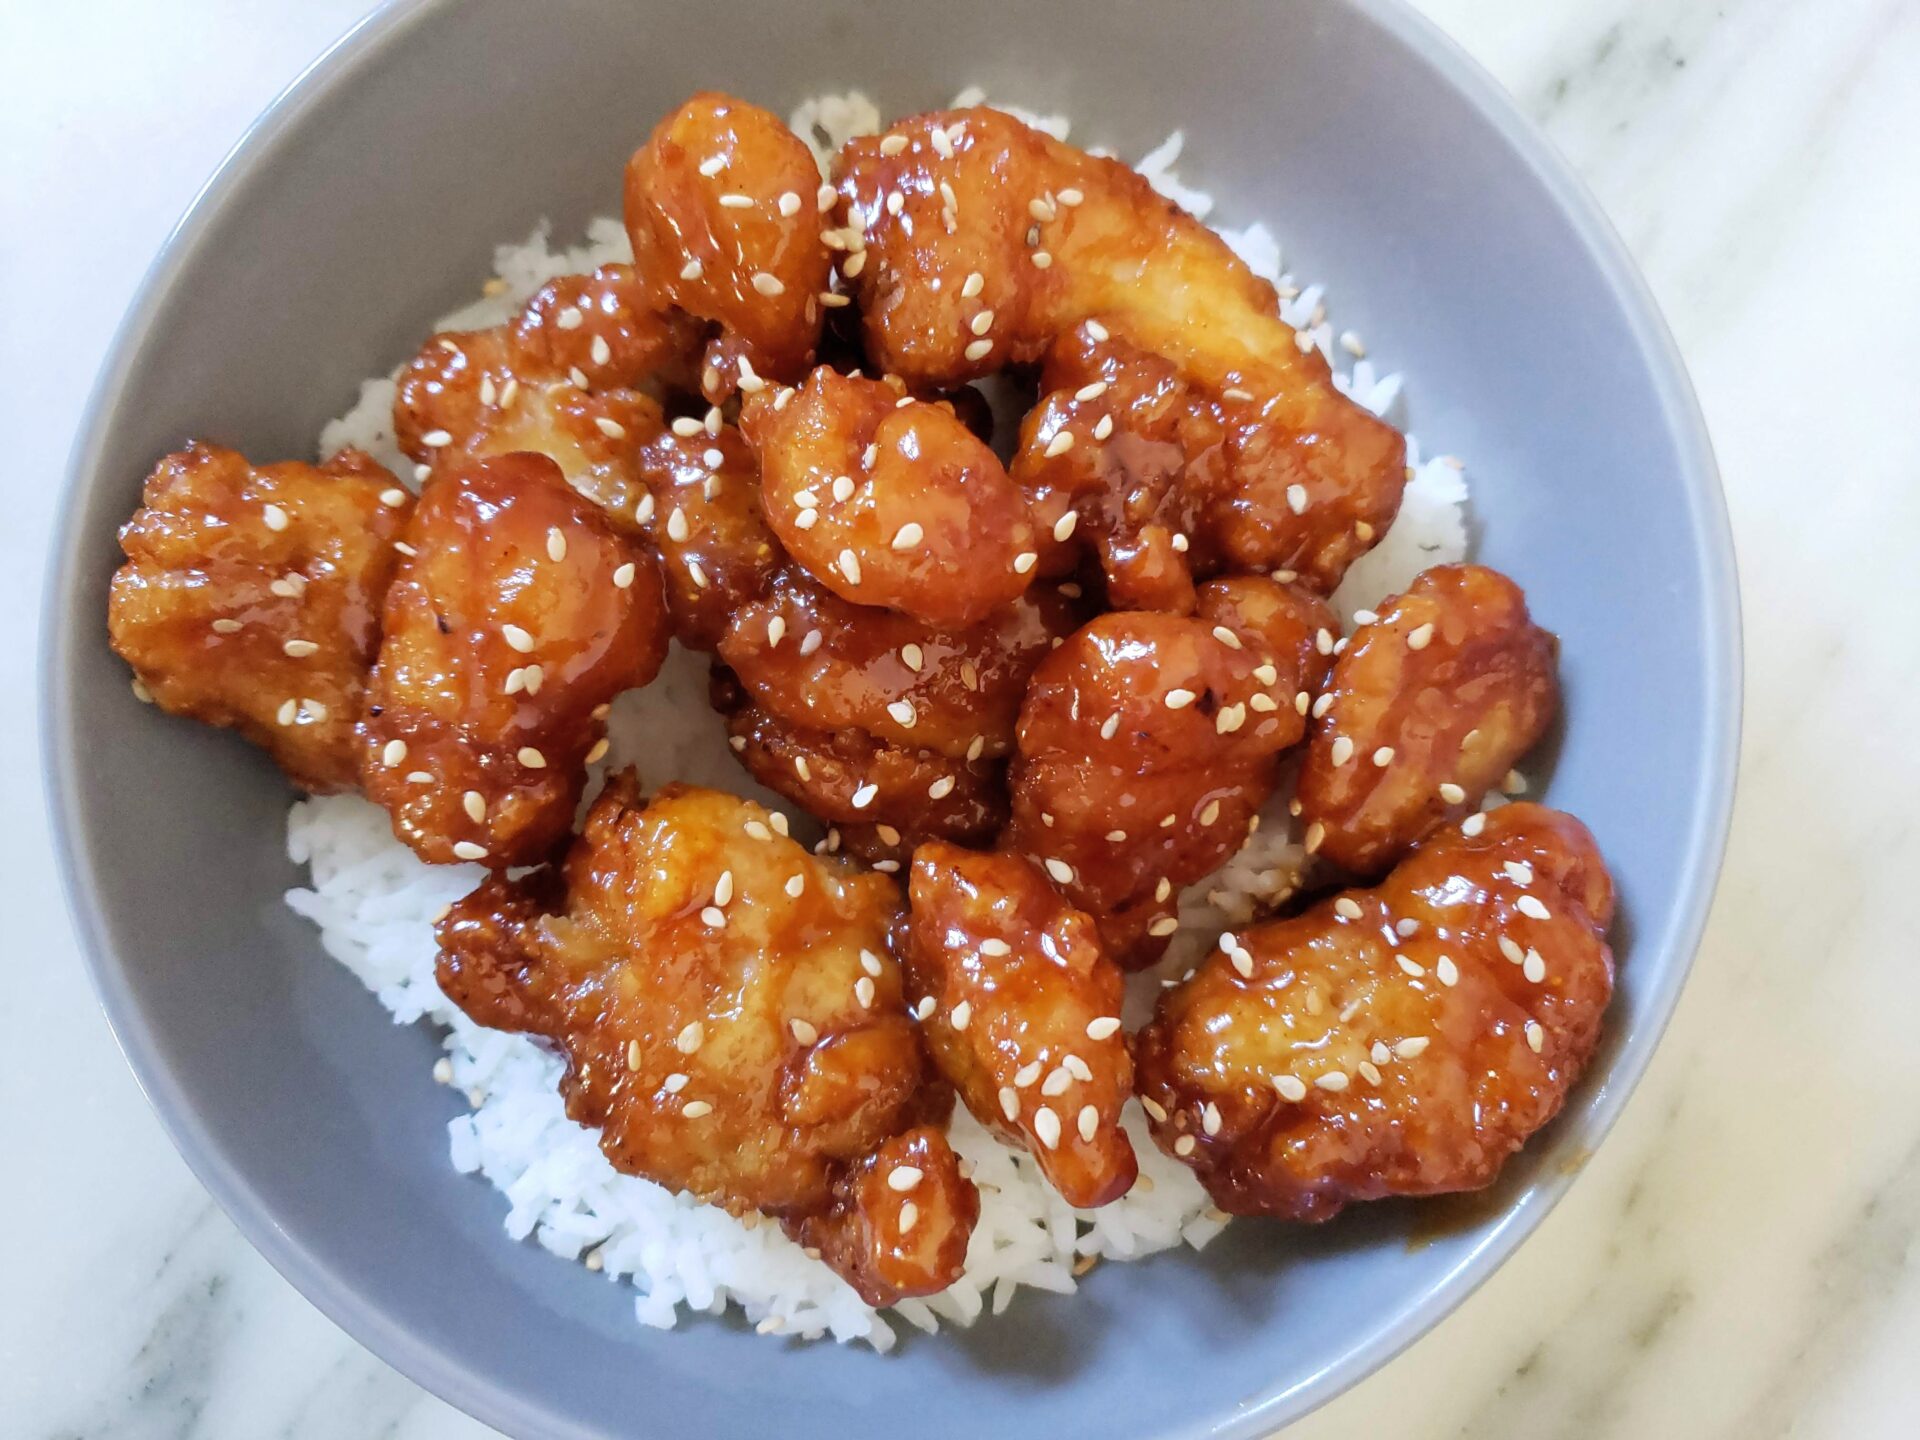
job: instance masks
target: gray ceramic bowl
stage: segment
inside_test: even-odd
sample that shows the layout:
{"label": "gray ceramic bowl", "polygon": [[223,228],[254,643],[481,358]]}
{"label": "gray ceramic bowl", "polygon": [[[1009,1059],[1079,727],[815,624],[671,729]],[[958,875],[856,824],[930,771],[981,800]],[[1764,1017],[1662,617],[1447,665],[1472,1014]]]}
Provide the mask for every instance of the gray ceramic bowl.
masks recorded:
{"label": "gray ceramic bowl", "polygon": [[[393,5],[363,24],[296,83],[234,152],[166,246],[107,361],[74,460],[45,637],[47,770],[76,921],[125,1053],[183,1154],[253,1243],[324,1311],[402,1372],[516,1436],[867,1435],[1256,1436],[1302,1413],[1386,1360],[1462,1299],[1538,1222],[1619,1112],[1672,1010],[1706,913],[1730,808],[1738,704],[1736,595],[1728,533],[1708,445],[1678,358],[1619,244],[1580,187],[1483,74],[1395,0],[919,4],[471,0]],[[778,1344],[711,1320],[665,1335],[635,1325],[625,1291],[501,1234],[502,1198],[448,1167],[444,1128],[459,1100],[429,1079],[435,1041],[388,1019],[279,901],[296,876],[280,846],[288,791],[267,762],[233,738],[137,705],[102,633],[115,532],[155,456],[198,433],[267,457],[303,454],[360,377],[391,366],[488,271],[491,246],[550,216],[563,236],[617,205],[621,162],[657,117],[698,86],[720,86],[779,109],[814,90],[862,86],[891,112],[938,105],[966,84],[1076,116],[1079,138],[1137,155],[1177,125],[1190,139],[1185,177],[1225,197],[1227,219],[1268,218],[1300,273],[1328,280],[1340,315],[1410,375],[1418,430],[1472,459],[1481,557],[1522,579],[1542,620],[1563,636],[1568,717],[1550,797],[1588,820],[1614,864],[1625,903],[1611,1040],[1565,1114],[1471,1211],[1379,1206],[1317,1231],[1243,1222],[1206,1252],[1098,1269],[1072,1299],[1026,1293],[1005,1318],[879,1357],[860,1349]]]}

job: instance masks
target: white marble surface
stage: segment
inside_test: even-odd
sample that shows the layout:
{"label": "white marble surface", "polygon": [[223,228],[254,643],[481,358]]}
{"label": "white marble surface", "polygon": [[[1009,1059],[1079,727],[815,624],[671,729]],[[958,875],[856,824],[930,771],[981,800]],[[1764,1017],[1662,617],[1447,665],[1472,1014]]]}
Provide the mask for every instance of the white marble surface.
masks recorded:
{"label": "white marble surface", "polygon": [[[1467,1437],[1893,1437],[1920,1434],[1920,949],[1907,907],[1920,866],[1920,771],[1909,748],[1920,691],[1920,469],[1920,161],[1920,7],[1911,0],[1425,0],[1425,8],[1503,80],[1591,181],[1646,270],[1694,371],[1725,471],[1743,574],[1748,645],[1747,734],[1733,844],[1706,945],[1673,1029],[1621,1125],[1543,1230],[1478,1295],[1405,1357],[1291,1432],[1307,1440],[1367,1433]],[[0,1051],[0,1437],[436,1438],[486,1433],[383,1366],[322,1318],[239,1240],[162,1138],[96,1009],[56,896],[40,804],[23,783],[0,834],[8,929]],[[7,5],[0,17],[0,197],[0,403],[11,444],[0,592],[16,620],[15,677],[28,676],[45,538],[74,418],[117,317],[165,230],[247,120],[362,7],[363,0],[75,0]],[[32,756],[32,682],[16,678],[0,717],[6,753]]]}

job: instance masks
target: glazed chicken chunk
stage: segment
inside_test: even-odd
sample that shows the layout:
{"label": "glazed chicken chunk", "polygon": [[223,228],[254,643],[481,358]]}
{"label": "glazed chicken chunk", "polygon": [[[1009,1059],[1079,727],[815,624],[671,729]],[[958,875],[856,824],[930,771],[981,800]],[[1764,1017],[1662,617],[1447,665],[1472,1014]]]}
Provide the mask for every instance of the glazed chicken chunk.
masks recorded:
{"label": "glazed chicken chunk", "polygon": [[441,988],[480,1024],[544,1037],[567,1059],[561,1086],[570,1117],[600,1130],[602,1149],[614,1166],[743,1214],[760,1211],[781,1219],[875,1304],[943,1289],[959,1272],[978,1202],[936,1126],[943,1118],[886,940],[901,904],[893,882],[811,854],[784,835],[780,818],[743,799],[672,784],[643,804],[631,770],[611,777],[563,864],[515,881],[496,876],[454,906],[439,925]]}
{"label": "glazed chicken chunk", "polygon": [[401,373],[394,404],[395,438],[422,478],[433,468],[477,458],[525,451],[546,455],[558,465],[570,484],[629,526],[644,523],[638,512],[649,492],[639,469],[638,448],[666,425],[653,393],[658,375],[672,376],[697,346],[697,331],[687,322],[663,311],[630,266],[613,265],[586,276],[559,277],[533,296],[517,319],[483,330],[433,335]]}
{"label": "glazed chicken chunk", "polygon": [[764,512],[784,548],[818,580],[848,602],[890,608],[929,624],[957,628],[975,624],[1028,589],[1037,557],[1025,501],[992,451],[946,406],[914,400],[887,385],[819,367],[798,390],[768,392],[747,402],[741,424],[760,461]]}
{"label": "glazed chicken chunk", "polygon": [[1301,656],[1317,653],[1312,638],[1332,617],[1318,597],[1256,576],[1204,586],[1197,616],[1112,612],[1089,623],[1038,667],[1020,715],[1017,756],[1011,773],[1012,820],[1002,845],[1039,862],[1075,905],[1096,917],[1107,952],[1129,969],[1152,962],[1176,928],[1176,891],[1212,871],[1242,845],[1275,784],[1278,754],[1302,738],[1307,704]]}
{"label": "glazed chicken chunk", "polygon": [[1081,1209],[1105,1204],[1127,1193],[1137,1174],[1137,1159],[1120,1123],[1120,1111],[1132,1094],[1132,1065],[1120,1019],[1125,977],[1102,949],[1093,920],[1068,905],[1034,865],[1014,855],[982,854],[935,842],[913,855],[909,917],[900,941],[909,997],[918,1007],[935,1063],[982,1125],[1030,1151],[1042,1173],[1069,1203]]}
{"label": "glazed chicken chunk", "polygon": [[667,600],[677,640],[692,649],[713,652],[735,616],[765,593],[786,559],[762,518],[758,467],[736,427],[722,424],[716,409],[702,422],[680,418],[639,446],[638,468],[647,490],[632,513],[660,556]]}
{"label": "glazed chicken chunk", "polygon": [[785,720],[822,730],[859,729],[891,745],[930,749],[950,758],[1003,758],[1012,749],[1015,721],[1033,669],[1078,625],[1078,604],[1054,586],[1038,586],[965,629],[938,628],[889,610],[850,604],[791,566],[769,585],[763,598],[736,608],[718,652],[758,701]]}
{"label": "glazed chicken chunk", "polygon": [[823,730],[788,721],[750,698],[729,671],[714,676],[713,705],[726,719],[730,746],[746,769],[759,783],[834,827],[828,841],[892,874],[924,839],[947,838],[987,845],[1006,823],[1008,805],[1002,762],[945,755],[932,749],[891,745],[857,729]]}
{"label": "glazed chicken chunk", "polygon": [[708,335],[699,384],[710,401],[760,389],[767,381],[795,382],[806,372],[818,343],[830,268],[820,211],[834,203],[805,144],[768,111],[726,95],[706,91],[695,96],[660,124],[628,164],[625,182],[625,218],[638,274],[650,293],[701,325]]}
{"label": "glazed chicken chunk", "polygon": [[1611,880],[1589,832],[1572,817],[1529,804],[1511,804],[1441,832],[1419,846],[1376,889],[1347,891],[1297,916],[1225,936],[1187,981],[1167,992],[1137,1044],[1138,1088],[1160,1146],[1193,1168],[1217,1204],[1229,1212],[1323,1221],[1352,1201],[1475,1189],[1490,1184],[1507,1158],[1554,1116],[1594,1051],[1612,986],[1612,960],[1605,936],[1614,911]]}
{"label": "glazed chicken chunk", "polygon": [[398,559],[394,548],[415,502],[390,473],[359,451],[344,451],[319,466],[291,462],[255,467],[235,451],[200,442],[162,458],[145,483],[142,506],[119,532],[126,559],[109,588],[108,629],[113,648],[134,668],[138,687],[164,710],[236,730],[268,752],[295,783],[315,794],[351,790],[358,782],[352,739],[379,639],[381,607]]}
{"label": "glazed chicken chunk", "polygon": [[396,835],[429,862],[479,861],[496,868],[537,863],[568,834],[584,784],[586,766],[601,748],[604,708],[618,693],[651,681],[665,657],[668,627],[656,560],[565,484],[557,467],[542,455],[516,454],[439,470],[429,479],[405,535],[406,557],[385,599],[384,634],[357,737],[361,774],[367,794],[390,811]]}
{"label": "glazed chicken chunk", "polygon": [[[1075,412],[1060,403],[1045,411],[1027,438],[1040,449],[1104,446],[1138,417],[1151,447],[1166,445],[1169,416],[1175,417],[1185,487],[1197,492],[1196,548],[1231,570],[1292,570],[1325,594],[1394,519],[1404,484],[1404,444],[1396,431],[1338,393],[1324,356],[1302,348],[1278,312],[1278,295],[1216,236],[1118,161],[1089,156],[993,110],[981,108],[921,115],[846,144],[835,171],[849,221],[839,239],[854,250],[841,268],[857,286],[869,359],[915,388],[951,388],[1003,367],[1041,360],[1058,338],[1085,326],[1077,345],[1116,342],[1115,365],[1156,356],[1167,369],[1107,377],[1113,401]],[[1109,360],[1097,353],[1061,356],[1056,379],[1072,375],[1076,390],[1100,383]],[[1105,472],[1124,509],[1129,467],[1124,460]],[[1049,488],[1078,488],[1081,482],[1050,476]]]}
{"label": "glazed chicken chunk", "polygon": [[1556,638],[1532,622],[1520,587],[1498,572],[1473,564],[1430,568],[1359,626],[1333,667],[1329,689],[1318,701],[1297,792],[1310,850],[1358,875],[1380,874],[1421,837],[1471,812],[1543,734],[1557,709]]}

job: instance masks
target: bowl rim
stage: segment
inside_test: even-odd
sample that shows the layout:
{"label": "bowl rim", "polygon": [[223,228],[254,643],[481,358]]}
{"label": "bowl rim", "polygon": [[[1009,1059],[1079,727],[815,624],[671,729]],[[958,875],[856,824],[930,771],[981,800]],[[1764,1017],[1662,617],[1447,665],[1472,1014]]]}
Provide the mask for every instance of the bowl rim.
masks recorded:
{"label": "bowl rim", "polygon": [[[42,788],[66,906],[98,1000],[125,1060],[171,1143],[244,1237],[301,1295],[381,1360],[466,1414],[509,1434],[587,1437],[597,1434],[413,1336],[279,1225],[238,1164],[221,1150],[163,1055],[147,1017],[135,1006],[101,923],[100,881],[88,864],[78,818],[78,709],[73,674],[61,657],[100,637],[75,611],[87,537],[80,503],[100,465],[106,418],[116,409],[163,300],[217,210],[321,100],[368,58],[450,0],[383,0],[301,70],[242,133],[192,199],[146,270],[111,341],[82,411],[63,482],[43,586],[39,643]],[[1706,423],[1677,345],[1626,246],[1583,181],[1494,78],[1442,29],[1403,0],[1336,0],[1406,47],[1463,98],[1517,156],[1567,220],[1627,321],[1677,448],[1702,577],[1708,762],[1696,777],[1692,825],[1684,840],[1680,910],[1669,926],[1674,953],[1649,998],[1645,1023],[1619,1051],[1583,1110],[1583,1126],[1595,1146],[1610,1132],[1657,1050],[1694,963],[1717,885],[1730,829],[1740,746],[1743,670],[1739,586],[1729,517]],[[1322,1405],[1391,1361],[1472,1295],[1533,1231],[1572,1185],[1579,1167],[1548,1167],[1449,1272],[1338,1360],[1291,1384],[1273,1386],[1167,1434],[1166,1440],[1255,1440]]]}

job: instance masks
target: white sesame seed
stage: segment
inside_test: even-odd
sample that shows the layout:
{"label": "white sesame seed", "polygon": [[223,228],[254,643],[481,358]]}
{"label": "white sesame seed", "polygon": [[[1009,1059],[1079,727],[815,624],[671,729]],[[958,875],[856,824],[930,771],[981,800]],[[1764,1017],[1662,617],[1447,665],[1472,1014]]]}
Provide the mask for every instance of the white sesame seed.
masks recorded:
{"label": "white sesame seed", "polygon": [[786,894],[792,898],[798,898],[805,890],[805,876],[801,873],[796,873],[785,882],[784,889]]}
{"label": "white sesame seed", "polygon": [[838,558],[838,566],[850,584],[858,585],[861,580],[861,566],[857,555],[850,549],[843,549]]}
{"label": "white sesame seed", "polygon": [[833,186],[823,181],[817,188],[815,196],[817,210],[823,213],[832,209],[836,202],[837,196]]}
{"label": "white sesame seed", "polygon": [[1036,552],[1021,552],[1014,557],[1012,568],[1016,574],[1025,574],[1032,570],[1037,562],[1038,557]]}
{"label": "white sesame seed", "polygon": [[452,848],[455,856],[461,860],[476,861],[486,858],[487,852],[486,848],[478,844],[467,841],[456,842]]}
{"label": "white sesame seed", "polygon": [[1171,935],[1177,931],[1179,924],[1178,919],[1173,916],[1162,916],[1153,921],[1148,928],[1148,934],[1156,938],[1162,938]]}
{"label": "white sesame seed", "polygon": [[776,297],[785,292],[785,286],[779,278],[768,272],[760,271],[753,275],[751,283],[756,292],[767,297]]}
{"label": "white sesame seed", "polygon": [[1001,1110],[1005,1118],[1010,1122],[1017,1120],[1019,1112],[1019,1098],[1016,1090],[1008,1086],[1001,1086],[998,1092],[998,1098]]}
{"label": "white sesame seed", "polygon": [[1044,863],[1047,873],[1058,884],[1071,884],[1076,876],[1073,868],[1065,862],[1053,857],[1048,857]]}
{"label": "white sesame seed", "polygon": [[1305,513],[1308,503],[1308,494],[1303,484],[1294,483],[1287,486],[1285,494],[1289,509],[1296,515]]}
{"label": "white sesame seed", "polygon": [[703,272],[702,262],[697,259],[689,259],[679,273],[681,280],[692,281],[700,279]]}
{"label": "white sesame seed", "polygon": [[910,550],[918,546],[924,538],[924,529],[918,522],[909,522],[898,529],[891,542],[891,548],[896,551]]}
{"label": "white sesame seed", "polygon": [[1395,754],[1394,746],[1381,746],[1376,749],[1371,756],[1372,762],[1376,767],[1384,768],[1392,762]]}
{"label": "white sesame seed", "polygon": [[238,633],[243,627],[241,622],[230,618],[222,618],[212,620],[210,628],[214,633],[225,635]]}
{"label": "white sesame seed", "polygon": [[530,653],[534,648],[533,637],[523,628],[510,622],[502,625],[502,635],[509,647],[520,653]]}
{"label": "white sesame seed", "polygon": [[[288,512],[278,504],[270,503],[263,507],[263,520],[270,531],[284,531],[290,523]],[[441,431],[434,434],[445,435],[446,432]]]}
{"label": "white sesame seed", "polygon": [[577,389],[586,390],[590,385],[589,378],[578,366],[569,366],[569,381]]}
{"label": "white sesame seed", "polygon": [[1444,986],[1452,987],[1457,984],[1459,977],[1457,966],[1449,956],[1442,954],[1436,961],[1434,966],[1435,974]]}
{"label": "white sesame seed", "polygon": [[984,955],[996,957],[1005,956],[1011,954],[1011,945],[1003,939],[992,937],[988,937],[979,942],[978,949]]}
{"label": "white sesame seed", "polygon": [[1037,197],[1029,201],[1028,212],[1034,220],[1044,223],[1049,222],[1056,218],[1057,212],[1055,206],[1043,197]]}
{"label": "white sesame seed", "polygon": [[1341,896],[1335,901],[1334,908],[1337,914],[1349,920],[1356,920],[1361,919],[1363,912],[1361,907],[1353,898],[1346,896]]}
{"label": "white sesame seed", "polygon": [[1378,1087],[1382,1082],[1382,1074],[1373,1061],[1367,1060],[1359,1063],[1356,1067],[1357,1071],[1369,1084]]}
{"label": "white sesame seed", "polygon": [[636,569],[634,563],[628,562],[621,565],[614,571],[612,579],[615,586],[620,589],[626,589],[631,587],[636,577]]}
{"label": "white sesame seed", "polygon": [[1333,740],[1330,750],[1330,758],[1333,765],[1337,767],[1342,766],[1350,760],[1354,751],[1354,743],[1348,736],[1340,735]]}
{"label": "white sesame seed", "polygon": [[930,995],[922,998],[914,1008],[913,1012],[916,1018],[922,1021],[926,1020],[933,1012],[936,1007],[934,998]]}
{"label": "white sesame seed", "polygon": [[1536,949],[1529,948],[1525,954],[1522,967],[1524,977],[1529,983],[1538,984],[1545,980],[1546,968],[1544,960]]}
{"label": "white sesame seed", "polygon": [[871,1007],[875,998],[875,987],[873,979],[869,976],[863,975],[857,979],[854,988],[854,992],[856,999],[861,1006],[867,1008]]}
{"label": "white sesame seed", "polygon": [[1344,1072],[1336,1070],[1320,1074],[1314,1081],[1315,1087],[1334,1093],[1342,1092],[1349,1088],[1350,1080]]}
{"label": "white sesame seed", "polygon": [[854,809],[865,809],[877,795],[877,784],[867,783],[855,790],[851,797],[851,803]]}
{"label": "white sesame seed", "polygon": [[978,336],[985,335],[991,328],[995,313],[990,309],[984,309],[973,316],[969,322],[968,328],[973,335]]}
{"label": "white sesame seed", "polygon": [[1183,1134],[1176,1139],[1173,1147],[1177,1156],[1184,1157],[1191,1155],[1196,1148],[1197,1144],[1195,1137],[1189,1134]]}
{"label": "white sesame seed", "polygon": [[964,1031],[970,1021],[972,1010],[970,1002],[962,1000],[959,1004],[955,1005],[950,1013],[950,1021],[952,1028],[958,1031]]}
{"label": "white sesame seed", "polygon": [[595,335],[592,339],[590,346],[590,357],[595,365],[606,365],[611,357],[610,345],[603,335]]}
{"label": "white sesame seed", "polygon": [[718,202],[722,208],[737,209],[751,208],[755,202],[751,197],[741,193],[725,193],[720,196]]}
{"label": "white sesame seed", "polygon": [[1312,704],[1311,713],[1314,719],[1324,718],[1334,702],[1334,696],[1330,691],[1319,696]]}
{"label": "white sesame seed", "polygon": [[674,1042],[676,1049],[682,1054],[692,1054],[699,1049],[705,1038],[703,1022],[695,1020],[688,1023],[678,1034]]}
{"label": "white sesame seed", "polygon": [[1164,699],[1165,707],[1171,710],[1183,709],[1192,704],[1197,697],[1193,690],[1182,688],[1173,688],[1166,692]]}
{"label": "white sesame seed", "polygon": [[1036,1136],[1045,1148],[1052,1150],[1057,1148],[1061,1138],[1061,1125],[1057,1116],[1050,1107],[1043,1105],[1037,1108],[1033,1118],[1033,1128]]}
{"label": "white sesame seed", "polygon": [[1324,656],[1334,653],[1334,638],[1330,631],[1323,627],[1316,631],[1315,640],[1315,646],[1318,653]]}
{"label": "white sesame seed", "polygon": [[1536,897],[1530,894],[1521,896],[1516,903],[1516,908],[1524,915],[1536,920],[1546,920],[1550,918],[1550,912],[1547,906]]}
{"label": "white sesame seed", "polygon": [[701,921],[711,929],[723,929],[726,924],[726,917],[724,911],[715,906],[710,905],[702,908],[700,915]]}
{"label": "white sesame seed", "polygon": [[1467,817],[1461,824],[1462,833],[1469,837],[1476,837],[1484,830],[1486,819],[1484,811]]}
{"label": "white sesame seed", "polygon": [[1215,823],[1219,816],[1221,808],[1220,802],[1216,799],[1211,801],[1202,811],[1199,818],[1202,826],[1209,826]]}
{"label": "white sesame seed", "polygon": [[893,133],[885,136],[879,143],[879,152],[884,156],[892,157],[902,153],[907,147],[909,143],[908,137],[903,134]]}
{"label": "white sesame seed", "polygon": [[1097,1107],[1091,1104],[1087,1104],[1082,1107],[1077,1116],[1076,1128],[1082,1142],[1091,1142],[1098,1128],[1099,1122],[1099,1113]]}
{"label": "white sesame seed", "polygon": [[1443,801],[1449,804],[1458,804],[1463,803],[1466,797],[1466,793],[1462,787],[1452,782],[1442,782],[1438,788],[1438,792]]}
{"label": "white sesame seed", "polygon": [[897,1193],[906,1193],[915,1188],[923,1178],[923,1171],[918,1167],[905,1164],[893,1166],[887,1177],[887,1186]]}
{"label": "white sesame seed", "polygon": [[532,769],[538,769],[545,768],[547,762],[542,752],[533,747],[522,747],[517,753],[517,759],[522,766]]}
{"label": "white sesame seed", "polygon": [[840,267],[843,275],[849,279],[857,278],[864,268],[866,257],[865,251],[855,251],[842,262]]}
{"label": "white sesame seed", "polygon": [[1097,1041],[1107,1040],[1121,1029],[1121,1019],[1116,1016],[1102,1016],[1090,1021],[1084,1029],[1088,1038]]}
{"label": "white sesame seed", "polygon": [[690,533],[690,528],[682,507],[676,506],[669,515],[666,525],[667,537],[674,542],[686,542]]}
{"label": "white sesame seed", "polygon": [[1526,1041],[1531,1051],[1539,1055],[1543,1050],[1546,1036],[1544,1029],[1538,1021],[1530,1020],[1526,1024],[1524,1032]]}
{"label": "white sesame seed", "polygon": [[[891,825],[881,823],[876,825],[876,833],[881,842],[887,845],[894,846],[898,845],[901,840],[900,832]],[[877,969],[870,972],[877,974]]]}
{"label": "white sesame seed", "polygon": [[1430,1044],[1430,1037],[1422,1035],[1403,1038],[1394,1044],[1393,1049],[1394,1055],[1401,1060],[1412,1060],[1423,1054]]}
{"label": "white sesame seed", "polygon": [[1525,957],[1525,951],[1518,943],[1509,936],[1502,935],[1497,938],[1497,945],[1501,953],[1510,963],[1521,964]]}
{"label": "white sesame seed", "polygon": [[967,360],[976,362],[982,359],[993,350],[993,341],[989,338],[982,337],[971,341],[965,348],[964,355]]}
{"label": "white sesame seed", "polygon": [[584,762],[590,765],[596,763],[605,757],[610,747],[609,741],[603,736],[588,750]]}
{"label": "white sesame seed", "polygon": [[823,641],[822,632],[816,629],[810,631],[802,639],[799,646],[799,654],[803,657],[809,656],[819,649]]}
{"label": "white sesame seed", "polygon": [[1102,740],[1111,740],[1117,731],[1120,717],[1116,711],[1104,721],[1098,731]]}
{"label": "white sesame seed", "polygon": [[1407,635],[1407,644],[1409,649],[1417,651],[1422,650],[1427,647],[1433,637],[1435,627],[1431,621],[1417,627]]}
{"label": "white sesame seed", "polygon": [[1022,1089],[1029,1088],[1039,1079],[1043,1068],[1042,1061],[1036,1060],[1021,1067],[1014,1076],[1014,1082],[1017,1087]]}
{"label": "white sesame seed", "polygon": [[1273,1084],[1281,1098],[1290,1102],[1297,1103],[1306,1097],[1307,1087],[1298,1077],[1288,1074],[1274,1076]]}
{"label": "white sesame seed", "polygon": [[682,1113],[687,1119],[696,1119],[704,1117],[712,1112],[713,1106],[709,1102],[702,1100],[694,1100],[684,1105]]}

